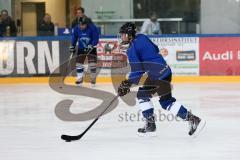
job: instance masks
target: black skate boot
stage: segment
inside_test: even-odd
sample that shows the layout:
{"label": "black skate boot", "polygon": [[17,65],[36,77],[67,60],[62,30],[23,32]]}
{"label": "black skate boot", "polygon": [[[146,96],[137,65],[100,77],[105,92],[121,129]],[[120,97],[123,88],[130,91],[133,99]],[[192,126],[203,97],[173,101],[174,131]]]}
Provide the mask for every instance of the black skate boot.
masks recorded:
{"label": "black skate boot", "polygon": [[194,136],[192,135],[196,136],[201,132],[204,127],[206,123],[204,120],[202,120],[198,117],[194,115],[190,112],[188,112],[187,117],[187,119],[186,119],[189,123],[189,129],[190,129],[188,134],[191,136]]}
{"label": "black skate boot", "polygon": [[96,85],[96,80],[91,80],[91,86],[93,89]]}
{"label": "black skate boot", "polygon": [[82,86],[83,82],[83,81],[82,77],[81,79],[79,79],[74,83],[78,86]]}
{"label": "black skate boot", "polygon": [[139,128],[138,130],[138,134],[141,136],[147,136],[145,135],[152,136],[156,136],[156,131],[155,133],[156,129],[155,120],[154,116],[151,116],[145,119],[145,126],[143,128]]}

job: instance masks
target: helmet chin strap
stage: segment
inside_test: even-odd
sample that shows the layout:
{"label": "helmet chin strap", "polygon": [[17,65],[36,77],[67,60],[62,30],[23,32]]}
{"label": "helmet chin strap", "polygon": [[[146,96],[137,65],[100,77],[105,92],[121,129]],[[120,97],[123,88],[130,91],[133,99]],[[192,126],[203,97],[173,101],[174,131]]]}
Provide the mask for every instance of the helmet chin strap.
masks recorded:
{"label": "helmet chin strap", "polygon": [[133,40],[132,36],[129,36],[129,34],[125,33],[125,36],[129,39],[126,41],[122,41],[118,44],[120,44],[120,46],[124,46],[124,48],[129,47],[130,42]]}
{"label": "helmet chin strap", "polygon": [[127,33],[126,36],[128,39],[128,43],[129,43],[133,40],[133,36],[129,36]]}
{"label": "helmet chin strap", "polygon": [[125,34],[128,39],[127,41],[123,41],[122,40],[121,45],[125,45],[130,43],[131,40],[130,39],[128,34],[126,32]]}

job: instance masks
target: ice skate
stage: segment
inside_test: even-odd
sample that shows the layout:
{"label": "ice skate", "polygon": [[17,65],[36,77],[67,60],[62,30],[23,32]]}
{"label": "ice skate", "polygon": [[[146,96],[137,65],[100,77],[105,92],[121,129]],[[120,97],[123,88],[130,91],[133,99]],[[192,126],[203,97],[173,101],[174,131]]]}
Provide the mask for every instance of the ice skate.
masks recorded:
{"label": "ice skate", "polygon": [[81,78],[79,79],[77,79],[75,83],[76,85],[82,87],[83,83],[83,79]]}
{"label": "ice skate", "polygon": [[96,87],[96,80],[92,80],[91,82],[91,86],[92,88]]}
{"label": "ice skate", "polygon": [[189,124],[189,133],[187,133],[191,136],[196,136],[202,131],[206,124],[206,122],[198,117],[194,115],[190,112],[189,111],[187,117],[186,121],[187,120]]}
{"label": "ice skate", "polygon": [[138,131],[138,135],[142,137],[152,137],[157,136],[156,131],[155,119],[154,116],[151,116],[145,119],[145,126],[143,128],[139,128]]}

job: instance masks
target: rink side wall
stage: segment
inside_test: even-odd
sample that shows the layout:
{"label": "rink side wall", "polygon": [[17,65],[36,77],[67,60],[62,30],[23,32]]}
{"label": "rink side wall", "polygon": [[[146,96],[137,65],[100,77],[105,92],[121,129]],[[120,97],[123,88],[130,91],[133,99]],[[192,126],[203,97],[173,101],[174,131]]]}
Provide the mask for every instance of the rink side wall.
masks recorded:
{"label": "rink side wall", "polygon": [[[171,67],[174,75],[173,82],[229,82],[240,82],[240,34],[201,34],[199,35],[166,35],[150,36],[151,40],[158,46],[161,52],[160,52]],[[58,76],[65,72],[69,56],[68,48],[70,44],[71,38],[68,36],[58,36],[56,37],[28,37],[6,38],[0,38],[0,84],[13,83],[48,83],[50,74]],[[99,63],[99,73],[97,81],[100,83],[108,83],[112,81],[112,75],[116,77],[119,75],[123,76],[127,74],[127,71],[123,73],[122,68],[127,66],[127,58],[124,52],[118,48],[118,41],[116,36],[106,36],[101,38],[97,48]],[[69,83],[73,83],[74,81],[75,72],[73,72],[71,77],[70,77],[65,80]],[[122,81],[120,77],[118,81]]]}

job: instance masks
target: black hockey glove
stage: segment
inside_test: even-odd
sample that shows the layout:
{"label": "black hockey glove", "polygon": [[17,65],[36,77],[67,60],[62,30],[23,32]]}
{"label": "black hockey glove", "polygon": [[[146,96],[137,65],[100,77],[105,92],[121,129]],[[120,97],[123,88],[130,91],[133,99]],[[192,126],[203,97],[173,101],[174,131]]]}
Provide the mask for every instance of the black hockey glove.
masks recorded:
{"label": "black hockey glove", "polygon": [[74,46],[70,46],[69,49],[70,53],[75,53],[76,51],[76,47]]}
{"label": "black hockey glove", "polygon": [[130,92],[130,88],[132,85],[132,83],[128,80],[124,80],[124,82],[123,80],[118,88],[118,95],[121,97],[129,93]]}

